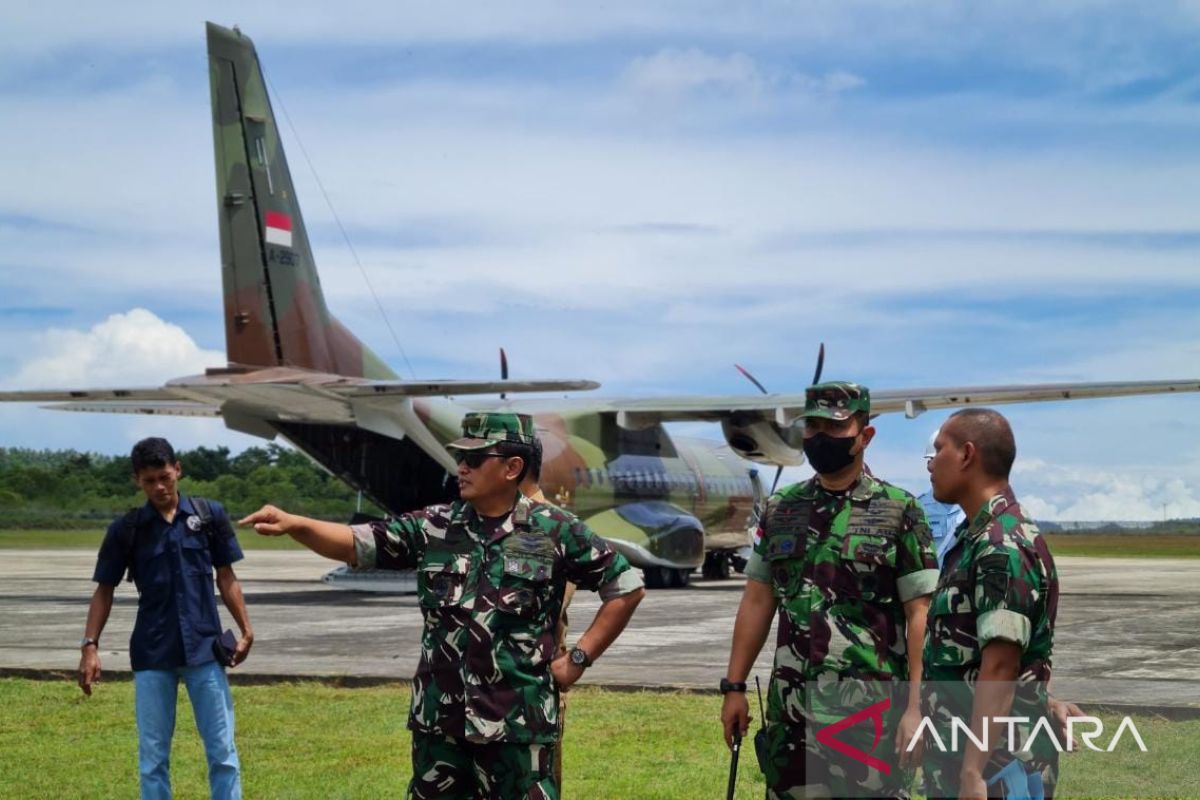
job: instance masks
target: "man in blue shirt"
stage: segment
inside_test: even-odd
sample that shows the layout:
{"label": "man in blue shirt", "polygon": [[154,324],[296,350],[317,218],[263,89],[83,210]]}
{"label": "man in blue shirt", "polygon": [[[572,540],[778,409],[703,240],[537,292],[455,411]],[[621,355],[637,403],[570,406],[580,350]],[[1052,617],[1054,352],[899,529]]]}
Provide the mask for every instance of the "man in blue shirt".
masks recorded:
{"label": "man in blue shirt", "polygon": [[147,503],[110,524],[100,549],[93,579],[98,584],[90,604],[81,651],[78,683],[87,696],[102,674],[97,643],[112,608],[113,593],[127,569],[139,592],[138,611],[129,649],[135,687],[135,711],[139,740],[139,769],[142,800],[172,797],[168,769],[180,679],[186,685],[207,757],[211,797],[223,799],[241,798],[240,769],[235,744],[232,700],[226,675],[213,650],[221,628],[213,591],[213,569],[222,600],[242,632],[231,659],[234,666],[246,657],[254,640],[241,588],[231,565],[243,556],[225,511],[218,503],[181,496],[177,486],[183,470],[167,440],[153,437],[138,442],[131,451],[134,480],[146,495]]}
{"label": "man in blue shirt", "polygon": [[[946,554],[951,548],[955,540],[954,532],[964,518],[964,512],[957,504],[939,502],[929,490],[917,497],[925,512],[933,538],[933,543],[939,569],[942,565]],[[927,464],[935,455],[934,444],[937,434],[936,430],[931,437],[924,456]]]}

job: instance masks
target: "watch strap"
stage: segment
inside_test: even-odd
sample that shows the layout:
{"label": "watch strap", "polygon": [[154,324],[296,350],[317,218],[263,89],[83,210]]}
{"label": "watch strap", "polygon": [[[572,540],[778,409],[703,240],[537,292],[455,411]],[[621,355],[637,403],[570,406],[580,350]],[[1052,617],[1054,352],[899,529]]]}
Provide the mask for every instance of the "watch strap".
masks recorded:
{"label": "watch strap", "polygon": [[[579,664],[585,668],[592,666],[593,661],[587,652],[583,648],[576,646],[571,649],[570,654],[572,663],[576,663]],[[582,654],[582,659],[577,659],[575,655],[577,653]]]}
{"label": "watch strap", "polygon": [[80,650],[90,645],[96,646],[98,649],[98,640],[94,638],[89,637],[85,637],[81,639],[80,646]]}
{"label": "watch strap", "polygon": [[726,678],[721,678],[719,685],[720,693],[724,695],[730,692],[738,692],[745,693],[747,690],[747,685],[745,681],[736,682],[730,681]]}

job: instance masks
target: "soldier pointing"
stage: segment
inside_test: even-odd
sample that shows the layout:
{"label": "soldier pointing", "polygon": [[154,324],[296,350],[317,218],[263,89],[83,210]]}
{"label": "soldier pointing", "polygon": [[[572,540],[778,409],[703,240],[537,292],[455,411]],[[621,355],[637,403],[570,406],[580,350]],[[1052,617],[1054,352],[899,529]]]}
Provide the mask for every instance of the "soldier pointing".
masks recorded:
{"label": "soldier pointing", "polygon": [[[419,602],[425,621],[408,725],[413,732],[411,798],[558,798],[551,768],[559,736],[557,692],[570,687],[621,633],[644,594],[640,577],[623,557],[571,515],[523,496],[518,488],[531,461],[535,433],[530,416],[510,413],[471,413],[463,419],[463,437],[448,445],[457,462],[461,501],[429,507],[382,522],[350,526],[297,517],[269,505],[241,521],[265,535],[286,534],[318,554],[362,568],[417,569]],[[570,652],[555,658],[555,633],[567,581],[600,594],[604,603]]]}

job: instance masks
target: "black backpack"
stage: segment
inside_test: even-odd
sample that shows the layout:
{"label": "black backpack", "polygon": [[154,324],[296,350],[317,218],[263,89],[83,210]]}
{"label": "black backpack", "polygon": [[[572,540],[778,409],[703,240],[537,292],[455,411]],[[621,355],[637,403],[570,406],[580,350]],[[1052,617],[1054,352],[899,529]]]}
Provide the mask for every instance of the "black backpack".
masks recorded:
{"label": "black backpack", "polygon": [[[134,555],[138,533],[137,518],[142,507],[129,509],[122,519],[122,524],[120,534],[120,541],[126,567],[126,580],[133,583],[136,577]],[[190,497],[191,502],[201,523],[201,529],[208,538],[209,547],[211,552],[215,529],[211,507],[209,501],[203,498],[195,497]]]}

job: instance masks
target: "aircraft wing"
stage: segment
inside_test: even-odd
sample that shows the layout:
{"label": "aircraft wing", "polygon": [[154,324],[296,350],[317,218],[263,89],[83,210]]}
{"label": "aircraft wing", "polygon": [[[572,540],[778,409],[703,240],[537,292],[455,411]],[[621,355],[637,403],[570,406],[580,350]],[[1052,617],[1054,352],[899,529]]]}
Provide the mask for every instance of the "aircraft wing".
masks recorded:
{"label": "aircraft wing", "polygon": [[246,372],[211,370],[208,374],[173,380],[160,387],[12,391],[0,392],[0,402],[37,402],[53,410],[93,412],[215,417],[232,407],[269,409],[278,413],[266,415],[297,420],[343,418],[354,401],[366,398],[471,396],[510,393],[582,391],[597,388],[599,384],[584,380],[435,380],[425,381],[373,380],[284,368],[273,368]]}
{"label": "aircraft wing", "polygon": [[[1191,392],[1200,392],[1200,378],[1162,381],[1066,383],[871,390],[872,414],[902,413],[913,419],[928,410],[958,407]],[[585,398],[552,401],[555,408],[565,410],[576,406],[600,413],[615,413],[622,427],[637,428],[661,422],[684,421],[718,421],[740,413],[771,420],[780,425],[790,425],[798,418],[804,407],[804,394],[745,394],[721,396],[677,396],[600,400]],[[545,401],[517,401],[508,404],[516,410],[534,410],[549,405]]]}

